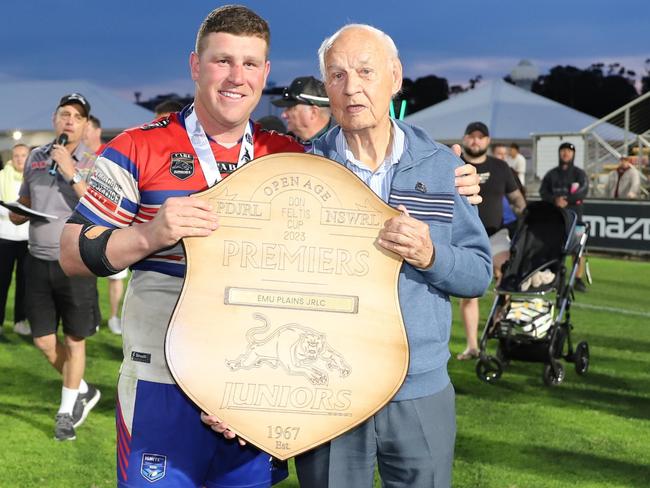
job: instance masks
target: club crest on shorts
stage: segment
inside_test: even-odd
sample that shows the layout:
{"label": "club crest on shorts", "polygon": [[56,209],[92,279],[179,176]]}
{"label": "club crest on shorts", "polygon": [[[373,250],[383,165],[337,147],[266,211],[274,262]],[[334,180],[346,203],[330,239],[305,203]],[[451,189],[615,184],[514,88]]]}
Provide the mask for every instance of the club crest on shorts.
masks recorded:
{"label": "club crest on shorts", "polygon": [[145,453],[142,457],[141,474],[144,478],[151,482],[155,482],[163,478],[166,473],[166,456],[162,455]]}
{"label": "club crest on shorts", "polygon": [[190,177],[194,174],[194,156],[189,153],[176,152],[178,153],[171,153],[170,171],[172,175],[181,180],[184,180]]}

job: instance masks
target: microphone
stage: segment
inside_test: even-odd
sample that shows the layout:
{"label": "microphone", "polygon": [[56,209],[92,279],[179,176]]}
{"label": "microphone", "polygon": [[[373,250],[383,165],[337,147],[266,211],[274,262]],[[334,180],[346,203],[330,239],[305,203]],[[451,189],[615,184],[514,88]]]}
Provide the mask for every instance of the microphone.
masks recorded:
{"label": "microphone", "polygon": [[[66,143],[67,145],[68,139],[68,135],[64,133],[62,133],[55,139],[54,143],[56,144],[65,146]],[[55,176],[57,172],[58,163],[54,160],[52,160],[51,166],[49,170],[49,174]]]}

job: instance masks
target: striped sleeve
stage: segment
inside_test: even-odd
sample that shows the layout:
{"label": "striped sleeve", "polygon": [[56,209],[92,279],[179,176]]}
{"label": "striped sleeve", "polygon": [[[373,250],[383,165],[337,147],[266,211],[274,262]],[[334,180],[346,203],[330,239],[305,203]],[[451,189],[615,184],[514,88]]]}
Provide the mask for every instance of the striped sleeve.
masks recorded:
{"label": "striped sleeve", "polygon": [[83,216],[99,225],[114,228],[123,228],[129,226],[135,219],[140,207],[140,194],[138,188],[138,180],[139,172],[136,162],[136,150],[130,135],[126,133],[122,133],[111,142],[97,159],[94,170],[90,179],[87,191],[81,199],[76,209]]}

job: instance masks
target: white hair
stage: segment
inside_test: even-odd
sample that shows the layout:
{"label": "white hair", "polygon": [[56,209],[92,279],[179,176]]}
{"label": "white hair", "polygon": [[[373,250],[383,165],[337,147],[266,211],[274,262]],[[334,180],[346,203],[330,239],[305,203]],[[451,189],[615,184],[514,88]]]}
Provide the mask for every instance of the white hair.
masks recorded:
{"label": "white hair", "polygon": [[364,24],[347,24],[342,27],[332,35],[323,41],[318,51],[320,69],[322,80],[326,80],[326,74],[325,57],[327,52],[332,46],[339,36],[346,30],[354,28],[363,29],[373,34],[384,43],[392,61],[399,59],[397,47],[391,37],[382,31],[370,25]]}

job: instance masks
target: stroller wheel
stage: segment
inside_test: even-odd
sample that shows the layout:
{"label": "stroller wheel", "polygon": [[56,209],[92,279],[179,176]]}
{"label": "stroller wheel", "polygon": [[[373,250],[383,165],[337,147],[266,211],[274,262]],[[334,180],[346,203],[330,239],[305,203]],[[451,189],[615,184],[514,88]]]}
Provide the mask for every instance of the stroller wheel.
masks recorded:
{"label": "stroller wheel", "polygon": [[543,380],[546,386],[555,386],[560,384],[564,380],[565,374],[564,366],[558,361],[553,361],[553,365],[549,364],[545,364],[543,372]]}
{"label": "stroller wheel", "polygon": [[582,375],[586,374],[589,368],[589,364],[590,360],[588,344],[586,341],[582,341],[577,344],[574,354],[575,369],[577,374]]}
{"label": "stroller wheel", "polygon": [[493,383],[500,379],[503,372],[503,367],[500,361],[496,357],[488,356],[487,357],[479,359],[476,366],[476,373],[479,379],[487,383]]}

